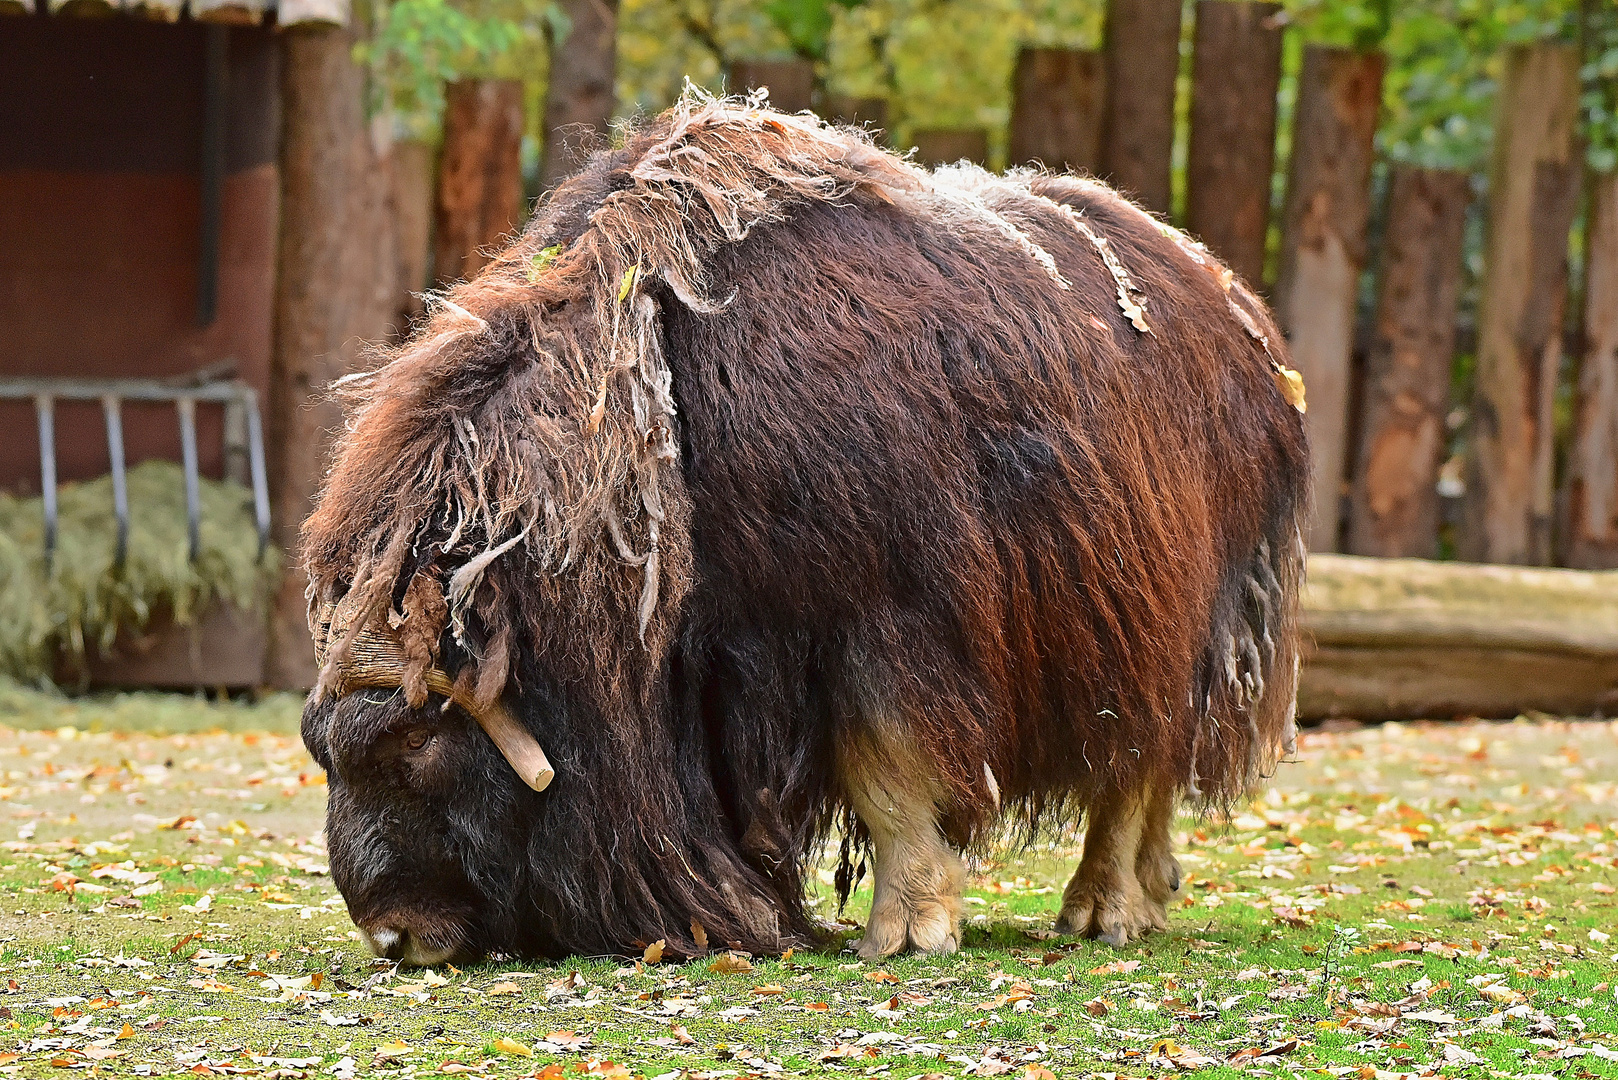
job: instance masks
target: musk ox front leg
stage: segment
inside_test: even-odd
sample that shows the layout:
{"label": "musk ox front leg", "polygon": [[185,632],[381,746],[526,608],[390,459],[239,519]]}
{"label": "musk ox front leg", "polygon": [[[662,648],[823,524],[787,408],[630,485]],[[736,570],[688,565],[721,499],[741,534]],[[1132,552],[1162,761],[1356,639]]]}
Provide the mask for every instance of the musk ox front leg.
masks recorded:
{"label": "musk ox front leg", "polygon": [[910,948],[923,953],[944,954],[958,950],[965,870],[959,857],[943,837],[938,824],[941,783],[917,763],[917,756],[888,741],[885,745],[860,744],[841,755],[842,785],[852,808],[873,838],[874,898],[859,954],[868,961]]}
{"label": "musk ox front leg", "polygon": [[1060,932],[1099,938],[1118,947],[1154,929],[1167,929],[1167,905],[1180,885],[1180,868],[1172,854],[1169,830],[1174,808],[1173,789],[1142,788],[1099,801],[1089,808],[1084,851],[1080,865],[1066,888],[1055,928]]}

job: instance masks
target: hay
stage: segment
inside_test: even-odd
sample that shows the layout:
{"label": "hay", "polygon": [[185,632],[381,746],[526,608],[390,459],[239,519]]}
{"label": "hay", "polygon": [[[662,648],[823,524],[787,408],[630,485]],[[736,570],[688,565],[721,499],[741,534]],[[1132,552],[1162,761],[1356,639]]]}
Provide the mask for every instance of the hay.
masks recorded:
{"label": "hay", "polygon": [[0,645],[0,673],[37,685],[49,680],[60,656],[82,659],[87,642],[109,647],[120,629],[139,632],[159,613],[186,627],[218,599],[248,610],[261,610],[280,566],[273,548],[260,563],[250,492],[239,484],[202,479],[200,486],[201,515],[199,556],[194,564],[189,559],[183,476],[178,464],[150,460],[128,471],[130,522],[127,558],[122,569],[114,566],[117,530],[110,477],[64,485],[59,492],[58,541],[49,571],[44,560],[42,499],[0,495]]}

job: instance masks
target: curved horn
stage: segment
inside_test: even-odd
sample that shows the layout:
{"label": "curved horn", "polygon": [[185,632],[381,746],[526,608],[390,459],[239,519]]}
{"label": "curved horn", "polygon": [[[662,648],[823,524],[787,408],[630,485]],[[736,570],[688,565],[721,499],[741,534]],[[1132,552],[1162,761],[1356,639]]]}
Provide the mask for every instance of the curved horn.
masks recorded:
{"label": "curved horn", "polygon": [[[451,698],[472,716],[489,736],[505,758],[526,784],[535,791],[544,791],[554,778],[554,770],[545,753],[533,735],[510,714],[503,704],[497,701],[486,707],[477,706],[470,693],[457,693]],[[432,687],[431,672],[428,686]]]}
{"label": "curved horn", "polygon": [[[462,673],[462,679],[453,683],[442,669],[434,666],[425,673],[428,690],[447,698],[468,713],[478,723],[526,785],[536,791],[544,791],[554,779],[555,770],[534,735],[516,720],[499,700],[486,706],[478,703],[472,689],[469,669]],[[340,659],[340,694],[362,688],[396,688],[402,686],[406,662],[403,646],[393,634],[370,627],[356,635],[348,653]],[[326,606],[315,633],[320,663],[325,662],[324,647],[331,637],[332,606]]]}

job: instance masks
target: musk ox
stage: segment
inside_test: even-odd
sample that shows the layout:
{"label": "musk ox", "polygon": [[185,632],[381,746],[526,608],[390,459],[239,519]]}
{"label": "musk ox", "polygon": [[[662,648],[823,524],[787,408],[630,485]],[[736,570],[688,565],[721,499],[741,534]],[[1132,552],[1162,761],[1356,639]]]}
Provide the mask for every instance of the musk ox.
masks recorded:
{"label": "musk ox", "polygon": [[673,956],[724,945],[764,953],[816,938],[803,884],[831,831],[843,830],[843,871],[870,852],[875,892],[861,953],[953,950],[958,944],[964,850],[1013,829],[1087,822],[1084,856],[1063,898],[1058,928],[1120,944],[1161,926],[1180,878],[1168,831],[1175,804],[1226,805],[1291,748],[1307,462],[1299,385],[1264,306],[1205,250],[1095,181],[1025,170],[999,177],[965,165],[928,172],[875,147],[865,133],[747,103],[689,96],[558,187],[523,234],[478,276],[437,299],[428,324],[374,371],[339,384],[352,409],[304,545],[322,670],[303,717],[303,739],[329,775],[328,838],[333,876],[371,949],[416,965],[456,958],[621,953],[661,938]]}

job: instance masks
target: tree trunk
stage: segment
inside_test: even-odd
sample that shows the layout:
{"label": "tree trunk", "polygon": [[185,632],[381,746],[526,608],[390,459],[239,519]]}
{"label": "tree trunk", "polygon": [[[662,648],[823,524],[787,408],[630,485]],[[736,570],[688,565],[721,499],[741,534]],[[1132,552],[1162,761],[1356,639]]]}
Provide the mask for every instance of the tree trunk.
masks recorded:
{"label": "tree trunk", "polygon": [[365,339],[385,338],[398,302],[397,256],[393,243],[385,140],[374,139],[363,117],[363,71],[352,61],[353,35],[338,27],[311,25],[281,31],[282,133],[280,231],[275,303],[275,338],[267,413],[268,449],[275,539],[290,556],[271,615],[267,682],[282,688],[311,686],[315,659],[305,617],[304,578],[298,559],[299,531],[325,472],[331,436],[342,421],[340,411],[325,393],[330,382],[354,368]]}
{"label": "tree trunk", "polygon": [[1356,455],[1348,530],[1348,550],[1359,555],[1437,557],[1440,509],[1435,483],[1445,449],[1445,426],[1462,274],[1465,215],[1470,196],[1470,177],[1462,172],[1400,166],[1393,167],[1375,334],[1367,366],[1360,440]]}
{"label": "tree trunk", "polygon": [[606,138],[615,109],[616,37],[619,0],[560,0],[560,8],[572,23],[568,35],[551,49],[549,82],[545,102],[546,146],[541,175],[541,186],[547,190],[577,170],[592,147]]}
{"label": "tree trunk", "polygon": [[729,65],[727,75],[727,93],[742,94],[759,89],[767,89],[770,106],[784,112],[796,112],[811,109],[814,87],[814,70],[811,61],[795,59],[769,60],[755,59],[736,60]]}
{"label": "tree trunk", "polygon": [[1552,412],[1561,357],[1562,324],[1566,300],[1568,235],[1575,212],[1581,171],[1575,141],[1579,88],[1579,54],[1576,46],[1546,42],[1510,49],[1500,90],[1491,176],[1485,275],[1479,306],[1479,342],[1461,550],[1466,558],[1482,562],[1545,564],[1551,559],[1553,436]]}
{"label": "tree trunk", "polygon": [[448,85],[435,211],[434,276],[440,284],[473,277],[485,264],[501,239],[519,225],[523,203],[520,150],[524,125],[522,84],[515,80],[471,79]]}
{"label": "tree trunk", "polygon": [[1040,163],[1051,169],[1095,174],[1100,171],[1101,130],[1105,98],[1102,54],[1096,51],[1048,48],[1023,48],[1019,54],[1014,75],[1012,112],[1009,133],[1009,162],[1014,165]]}
{"label": "tree trunk", "polygon": [[1105,53],[1106,114],[1103,127],[1102,168],[1112,184],[1133,196],[1148,209],[1167,215],[1171,208],[1171,174],[1176,86],[1180,60],[1181,0],[1108,0]]}
{"label": "tree trunk", "polygon": [[1276,311],[1288,335],[1293,364],[1304,376],[1308,395],[1306,425],[1311,445],[1314,503],[1308,543],[1311,551],[1336,551],[1346,476],[1350,379],[1359,279],[1366,262],[1366,232],[1369,216],[1369,184],[1385,61],[1383,55],[1311,44],[1305,50],[1300,78],[1282,237],[1282,256],[1276,291]]}
{"label": "tree trunk", "polygon": [[424,308],[422,293],[429,285],[428,278],[434,198],[433,181],[434,156],[432,147],[422,141],[406,141],[393,144],[391,179],[398,255],[399,325],[401,334],[422,315]]}
{"label": "tree trunk", "polygon": [[914,131],[911,140],[916,152],[916,160],[924,166],[933,167],[952,164],[965,160],[981,165],[987,161],[987,132],[982,129],[968,128],[964,129],[926,129]]}
{"label": "tree trunk", "polygon": [[1275,145],[1277,96],[1281,66],[1282,30],[1279,4],[1231,0],[1199,0],[1196,17],[1188,172],[1187,227],[1255,289],[1263,288]]}
{"label": "tree trunk", "polygon": [[1618,171],[1592,177],[1586,244],[1585,303],[1583,325],[1584,351],[1580,370],[1574,439],[1570,460],[1566,564],[1590,569],[1618,567]]}
{"label": "tree trunk", "polygon": [[1312,557],[1302,604],[1302,624],[1307,643],[1298,702],[1300,717],[1348,716],[1367,720],[1462,716],[1511,717],[1533,708],[1560,714],[1586,715],[1618,706],[1618,574],[1326,555]]}

